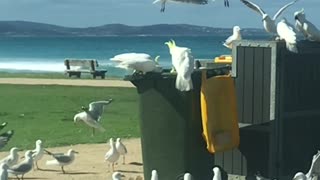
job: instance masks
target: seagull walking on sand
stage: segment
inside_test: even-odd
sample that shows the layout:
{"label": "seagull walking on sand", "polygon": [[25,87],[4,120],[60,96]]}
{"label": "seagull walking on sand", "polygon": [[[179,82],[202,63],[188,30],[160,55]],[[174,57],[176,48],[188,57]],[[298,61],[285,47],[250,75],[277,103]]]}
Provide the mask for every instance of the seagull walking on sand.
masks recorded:
{"label": "seagull walking on sand", "polygon": [[10,167],[17,164],[18,162],[19,156],[18,151],[20,150],[16,147],[14,147],[10,149],[10,154],[1,160],[0,163],[4,163],[8,165],[8,167]]}
{"label": "seagull walking on sand", "polygon": [[8,165],[4,163],[0,163],[0,180],[8,180],[8,171],[7,171],[9,167],[8,166]]}
{"label": "seagull walking on sand", "polygon": [[112,137],[111,139],[110,137],[109,142],[110,148],[108,152],[105,155],[105,160],[109,162],[108,166],[110,171],[110,162],[112,165],[112,173],[114,170],[114,163],[119,160],[120,155],[116,148],[115,143]]}
{"label": "seagull walking on sand", "polygon": [[229,36],[226,40],[223,45],[228,48],[231,49],[232,49],[232,43],[237,40],[241,40],[242,38],[240,30],[241,32],[241,30],[239,26],[234,26],[233,29],[233,33],[230,37]]}
{"label": "seagull walking on sand", "polygon": [[44,151],[46,152],[54,158],[54,160],[50,160],[46,161],[46,165],[50,165],[61,166],[61,171],[62,169],[63,174],[65,174],[64,166],[65,166],[69,165],[73,163],[75,159],[75,154],[78,154],[78,152],[73,150],[74,149],[69,149],[67,153],[68,154],[56,153],[52,153],[46,150]]}
{"label": "seagull walking on sand", "polygon": [[125,155],[127,154],[127,150],[125,145],[121,142],[121,138],[117,138],[116,141],[116,145],[115,143],[116,149],[119,153],[119,154],[123,156],[123,164],[125,164]]}
{"label": "seagull walking on sand", "polygon": [[35,164],[37,169],[41,169],[38,166],[37,161],[39,161],[43,156],[44,152],[44,148],[42,146],[42,142],[41,140],[37,140],[36,142],[36,146],[34,150],[32,150],[33,155],[32,153],[33,160]]}
{"label": "seagull walking on sand", "polygon": [[273,35],[276,35],[277,33],[276,22],[275,22],[278,17],[282,14],[282,12],[290,6],[297,2],[299,0],[295,0],[285,5],[281,8],[278,11],[273,17],[272,20],[270,17],[262,8],[257,5],[253,3],[248,0],[239,0],[243,3],[248,7],[253,10],[259,13],[262,17],[263,24],[265,31]]}
{"label": "seagull walking on sand", "polygon": [[20,163],[13,166],[8,169],[8,173],[15,175],[19,180],[20,178],[17,176],[21,175],[21,179],[24,179],[24,175],[29,172],[32,168],[33,164],[32,152],[29,150],[25,152],[25,159],[21,162]]}
{"label": "seagull walking on sand", "polygon": [[176,46],[175,40],[171,40],[171,41],[164,43],[169,46],[169,51],[171,55],[172,60],[172,64],[177,74],[175,85],[176,88],[181,91],[189,91],[193,89],[193,84],[191,76],[194,70],[194,57],[192,56],[191,49],[190,49],[186,47],[182,47]]}
{"label": "seagull walking on sand", "polygon": [[320,32],[319,30],[314,24],[307,20],[304,11],[304,9],[301,10],[294,13],[295,22],[295,26],[297,30],[301,32],[304,36],[304,37],[310,41],[315,41],[320,42]]}
{"label": "seagull walking on sand", "polygon": [[298,50],[296,46],[296,34],[293,30],[293,27],[292,27],[288,24],[286,19],[284,17],[277,25],[277,32],[279,36],[280,40],[285,40],[287,49],[292,52],[297,53],[298,53]]}
{"label": "seagull walking on sand", "polygon": [[104,110],[104,106],[108,105],[114,100],[110,99],[106,101],[98,101],[92,102],[89,104],[89,108],[83,107],[82,108],[83,112],[81,112],[75,115],[74,118],[74,123],[75,123],[82,120],[84,123],[91,127],[92,127],[92,135],[94,135],[96,129],[100,130],[102,132],[106,130],[101,126],[100,121]]}

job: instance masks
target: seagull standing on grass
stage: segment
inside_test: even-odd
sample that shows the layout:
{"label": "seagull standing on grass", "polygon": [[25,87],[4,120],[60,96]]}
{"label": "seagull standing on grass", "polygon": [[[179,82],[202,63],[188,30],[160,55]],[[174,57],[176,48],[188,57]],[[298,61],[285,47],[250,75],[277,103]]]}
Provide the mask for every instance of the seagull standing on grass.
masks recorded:
{"label": "seagull standing on grass", "polygon": [[74,123],[75,123],[81,120],[89,126],[92,127],[92,135],[94,135],[95,131],[95,129],[97,129],[103,132],[105,130],[101,125],[99,122],[100,122],[102,114],[103,114],[104,106],[108,105],[114,100],[110,99],[107,101],[96,101],[89,104],[89,108],[83,107],[82,108],[83,112],[79,113],[74,116]]}
{"label": "seagull standing on grass", "polygon": [[21,179],[23,179],[24,175],[29,172],[32,168],[33,164],[32,152],[29,150],[25,152],[25,159],[23,161],[18,164],[13,166],[8,169],[8,173],[15,175],[19,180],[20,178],[17,176],[20,175],[21,175]]}
{"label": "seagull standing on grass", "polygon": [[123,156],[123,164],[125,164],[125,155],[127,154],[127,150],[125,145],[121,142],[121,138],[117,138],[116,141],[116,145],[115,145],[117,150],[119,153],[119,154]]}
{"label": "seagull standing on grass", "polygon": [[280,40],[285,40],[287,49],[292,52],[294,53],[298,53],[298,50],[296,46],[296,34],[293,30],[293,28],[289,25],[288,24],[285,18],[283,18],[277,25],[277,30]]}
{"label": "seagull standing on grass", "polygon": [[248,7],[253,10],[259,13],[262,17],[263,25],[266,32],[273,34],[271,35],[276,35],[277,33],[276,23],[275,22],[276,20],[281,14],[284,10],[298,1],[299,0],[294,0],[294,1],[287,4],[278,10],[278,12],[274,15],[272,19],[270,17],[264,10],[257,5],[253,3],[248,0],[239,0],[243,3]]}
{"label": "seagull standing on grass", "polygon": [[115,143],[112,137],[111,139],[110,137],[109,142],[110,148],[108,152],[105,155],[105,160],[109,162],[108,166],[110,171],[110,162],[112,165],[112,173],[114,170],[114,163],[119,160],[120,155],[116,148]]}
{"label": "seagull standing on grass", "polygon": [[8,165],[10,167],[18,163],[19,156],[18,151],[20,150],[16,147],[14,147],[10,149],[10,154],[6,157],[1,160],[0,163],[4,163]]}
{"label": "seagull standing on grass", "polygon": [[1,130],[5,127],[6,127],[8,123],[6,122],[2,123],[0,126],[0,130]]}
{"label": "seagull standing on grass", "polygon": [[4,163],[1,163],[0,166],[0,180],[8,180],[8,170],[7,172],[8,168],[8,165]]}
{"label": "seagull standing on grass", "polygon": [[37,140],[36,143],[36,148],[33,150],[32,151],[33,155],[32,153],[33,160],[35,164],[37,169],[41,169],[38,166],[37,161],[39,161],[43,156],[44,152],[44,148],[42,146],[42,142],[41,140]]}
{"label": "seagull standing on grass", "polygon": [[56,153],[52,153],[46,150],[44,151],[46,152],[54,158],[54,160],[50,160],[46,161],[46,165],[52,165],[61,166],[61,171],[62,169],[63,174],[65,174],[64,167],[65,166],[69,165],[74,162],[75,158],[75,154],[77,154],[79,153],[73,150],[74,149],[69,149],[66,155],[60,153],[54,154]]}
{"label": "seagull standing on grass", "polygon": [[172,60],[172,63],[174,68],[177,73],[176,81],[175,86],[178,90],[183,91],[189,91],[193,89],[193,83],[191,77],[192,73],[194,70],[194,57],[192,56],[191,49],[190,49],[186,47],[182,47],[176,46],[175,42],[176,41],[172,40],[164,44],[168,45]]}
{"label": "seagull standing on grass", "polygon": [[298,11],[294,13],[295,22],[295,26],[297,30],[301,32],[304,36],[304,37],[310,41],[315,41],[320,42],[320,32],[318,28],[313,24],[309,21],[307,20],[304,11],[304,9],[300,10],[302,11]]}
{"label": "seagull standing on grass", "polygon": [[233,33],[230,37],[229,36],[226,40],[223,45],[228,48],[231,49],[232,49],[232,43],[237,40],[241,40],[242,38],[240,30],[241,30],[239,26],[234,26],[233,29]]}
{"label": "seagull standing on grass", "polygon": [[4,133],[0,134],[0,149],[2,149],[8,142],[12,137],[14,134],[14,130],[10,130]]}
{"label": "seagull standing on grass", "polygon": [[152,170],[151,176],[151,180],[158,180],[158,174],[156,170]]}

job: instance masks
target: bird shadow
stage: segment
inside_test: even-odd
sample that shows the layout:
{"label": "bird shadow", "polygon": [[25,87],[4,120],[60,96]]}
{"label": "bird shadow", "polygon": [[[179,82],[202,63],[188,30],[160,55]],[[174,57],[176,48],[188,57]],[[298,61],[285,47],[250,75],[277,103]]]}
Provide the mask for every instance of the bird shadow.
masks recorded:
{"label": "bird shadow", "polygon": [[[99,174],[96,172],[67,172],[63,174],[78,175],[93,174],[91,175],[95,174]],[[64,173],[60,173],[62,174]]]}
{"label": "bird shadow", "polygon": [[[39,177],[25,177],[22,179],[47,179],[49,178]],[[7,179],[17,179],[14,177],[10,178]]]}
{"label": "bird shadow", "polygon": [[118,172],[127,173],[142,173],[142,171],[138,171],[128,170],[117,170]]}
{"label": "bird shadow", "polygon": [[47,169],[38,169],[34,171],[41,171],[54,172],[61,172],[61,170]]}
{"label": "bird shadow", "polygon": [[143,163],[135,162],[131,162],[127,164],[131,165],[142,166],[143,166]]}

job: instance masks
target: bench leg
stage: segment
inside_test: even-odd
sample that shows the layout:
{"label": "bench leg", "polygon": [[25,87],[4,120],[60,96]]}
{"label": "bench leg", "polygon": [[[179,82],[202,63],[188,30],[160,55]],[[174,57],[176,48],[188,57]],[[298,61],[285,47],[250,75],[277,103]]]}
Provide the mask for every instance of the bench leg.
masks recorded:
{"label": "bench leg", "polygon": [[77,78],[81,78],[81,73],[78,73],[77,76]]}
{"label": "bench leg", "polygon": [[96,76],[98,75],[94,74],[93,75],[93,79],[96,79]]}
{"label": "bench leg", "polygon": [[105,79],[105,74],[102,74],[101,77],[101,79]]}

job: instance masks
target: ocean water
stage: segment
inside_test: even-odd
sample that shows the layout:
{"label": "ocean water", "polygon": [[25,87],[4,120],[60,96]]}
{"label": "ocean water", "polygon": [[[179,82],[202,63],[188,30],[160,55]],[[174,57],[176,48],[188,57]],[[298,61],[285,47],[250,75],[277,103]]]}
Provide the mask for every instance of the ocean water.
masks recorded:
{"label": "ocean water", "polygon": [[[118,54],[132,52],[136,52],[147,53],[154,57],[160,55],[159,61],[161,66],[166,67],[171,67],[171,58],[168,47],[163,43],[171,39],[168,37],[151,37],[146,37],[46,37],[0,37],[0,71],[37,73],[42,72],[59,72],[63,73],[65,69],[64,63],[64,59],[68,58],[85,59],[94,59],[98,60],[100,67],[108,70],[107,76],[113,76],[120,77],[128,73],[128,71],[116,68],[114,63],[108,59]],[[209,37],[174,37],[177,45],[191,48],[193,55],[196,59],[212,59],[217,56],[224,54],[230,54],[232,51],[224,47],[221,42],[227,37],[216,36],[218,37],[211,36]],[[248,37],[248,39],[265,39],[265,37]]]}

